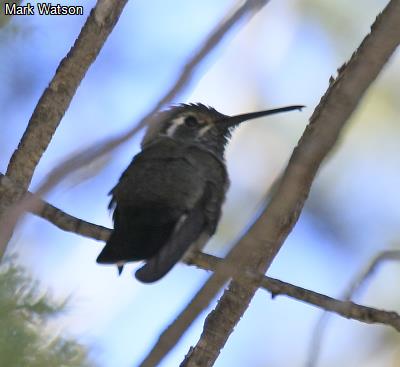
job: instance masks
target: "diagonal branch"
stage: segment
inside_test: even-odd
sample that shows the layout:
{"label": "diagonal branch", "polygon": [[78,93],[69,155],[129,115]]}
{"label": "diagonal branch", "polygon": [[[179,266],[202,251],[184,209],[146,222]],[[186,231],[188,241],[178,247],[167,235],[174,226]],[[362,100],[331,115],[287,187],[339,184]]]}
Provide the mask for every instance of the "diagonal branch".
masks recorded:
{"label": "diagonal branch", "polygon": [[[252,260],[251,267],[261,271],[269,266],[296,220],[303,205],[313,178],[323,158],[332,147],[344,123],[353,111],[362,95],[378,73],[391,54],[399,39],[400,20],[394,14],[399,14],[399,0],[393,0],[390,4],[387,11],[378,19],[372,33],[363,43],[348,65],[340,73],[338,79],[334,82],[312,117],[311,122],[293,156],[279,188],[266,211],[270,215],[266,221],[264,214],[251,230],[249,235],[240,242],[247,245],[247,251],[242,253],[256,254]],[[185,363],[189,364],[199,358],[203,358],[204,365],[211,365],[214,361],[232,329],[246,308],[257,286],[255,280],[249,276],[244,276],[240,283],[234,282],[219,304],[217,310],[209,320],[202,336],[202,347],[195,348]],[[214,322],[218,325],[217,321],[221,321],[220,326],[227,326],[225,334],[217,333],[214,340],[216,344],[210,343],[209,335],[213,333]],[[267,247],[267,258],[260,257],[259,247]],[[229,302],[232,307],[229,312],[225,312]],[[225,319],[228,315],[230,320]],[[246,288],[244,282],[248,283]]]}
{"label": "diagonal branch", "polygon": [[[400,0],[392,0],[385,9],[377,18],[368,35],[347,64],[340,69],[337,79],[333,81],[311,117],[310,122],[292,155],[277,191],[264,212],[233,251],[240,252],[242,256],[236,267],[252,269],[263,274],[268,269],[296,222],[307,198],[313,180],[322,161],[330,151],[336,142],[342,129],[368,88],[375,79],[400,42]],[[196,346],[190,350],[182,364],[186,367],[203,366],[212,366],[233,330],[247,308],[259,284],[248,277],[244,270],[241,276],[232,282],[220,300],[216,308],[206,319],[202,335]]]}
{"label": "diagonal branch", "polygon": [[48,87],[44,91],[32,115],[27,128],[20,142],[11,159],[6,173],[12,180],[26,189],[28,188],[35,169],[41,157],[48,146],[80,83],[87,71],[98,55],[107,38],[117,22],[128,0],[115,1],[111,0],[99,0],[92,10],[75,43],[58,67],[56,72]]}
{"label": "diagonal branch", "polygon": [[[111,0],[98,0],[96,5],[92,10],[72,48],[60,63],[52,80],[43,93],[33,113],[17,149],[13,153],[8,166],[6,175],[27,191],[36,167],[40,159],[47,148],[81,81],[89,68],[96,58],[105,42],[118,20],[128,0],[115,1]],[[6,193],[0,202],[0,260],[6,251],[7,245],[11,237],[18,219],[22,213],[23,205],[19,205],[17,209],[12,205],[18,202],[22,197],[11,197]]]}

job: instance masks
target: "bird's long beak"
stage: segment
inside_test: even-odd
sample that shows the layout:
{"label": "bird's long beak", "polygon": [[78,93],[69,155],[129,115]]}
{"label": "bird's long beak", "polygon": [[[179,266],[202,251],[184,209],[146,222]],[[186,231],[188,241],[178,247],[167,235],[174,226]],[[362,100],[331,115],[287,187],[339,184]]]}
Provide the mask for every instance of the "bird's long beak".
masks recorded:
{"label": "bird's long beak", "polygon": [[274,114],[296,110],[300,110],[306,106],[300,105],[292,105],[294,106],[289,106],[273,109],[255,112],[237,115],[233,116],[229,116],[225,119],[220,120],[216,125],[221,128],[226,129],[236,126],[242,122],[252,119]]}

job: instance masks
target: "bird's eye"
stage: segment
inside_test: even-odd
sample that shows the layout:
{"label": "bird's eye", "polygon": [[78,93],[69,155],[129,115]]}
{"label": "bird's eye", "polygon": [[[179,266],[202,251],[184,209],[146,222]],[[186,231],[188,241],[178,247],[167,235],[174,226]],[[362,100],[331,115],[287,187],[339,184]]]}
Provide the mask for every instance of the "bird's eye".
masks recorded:
{"label": "bird's eye", "polygon": [[184,121],[186,126],[190,127],[194,127],[198,125],[198,123],[197,119],[193,116],[187,116]]}

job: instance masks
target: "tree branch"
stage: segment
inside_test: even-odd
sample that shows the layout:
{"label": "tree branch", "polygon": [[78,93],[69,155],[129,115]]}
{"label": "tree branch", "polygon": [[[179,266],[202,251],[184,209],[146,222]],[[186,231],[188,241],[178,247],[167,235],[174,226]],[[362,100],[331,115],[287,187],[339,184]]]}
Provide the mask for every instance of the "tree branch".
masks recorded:
{"label": "tree branch", "polygon": [[[313,180],[322,161],[335,144],[343,127],[367,89],[377,76],[400,42],[400,0],[392,0],[383,12],[377,18],[368,35],[347,64],[340,69],[338,77],[332,83],[311,117],[310,122],[292,155],[277,191],[264,212],[233,251],[242,253],[236,268],[252,269],[263,274],[267,270],[296,222],[309,192]],[[201,337],[195,348],[191,349],[181,365],[186,367],[203,366],[212,366],[233,330],[247,308],[259,285],[247,276],[244,270],[237,281],[233,281],[220,300],[216,308],[206,319]],[[214,296],[217,290],[209,295]],[[218,269],[214,275],[218,274]]]}
{"label": "tree branch", "polygon": [[[53,78],[41,97],[37,104],[17,149],[13,153],[8,166],[6,175],[23,188],[27,190],[31,181],[34,171],[40,159],[47,148],[80,83],[90,66],[96,58],[110,33],[119,19],[127,0],[116,1],[110,0],[98,0],[96,5],[92,10],[72,48],[60,63]],[[5,252],[15,226],[19,217],[24,211],[24,204],[12,205],[19,201],[22,197],[12,197],[5,192],[0,201],[0,260]]]}
{"label": "tree branch", "polygon": [[[350,301],[350,295],[354,292],[349,292],[348,297],[343,301],[338,300],[322,294],[269,277],[254,273],[248,272],[247,276],[254,281],[259,283],[260,287],[270,292],[273,298],[279,295],[285,295],[289,297],[315,306],[327,311],[335,313],[343,317],[360,321],[366,323],[378,323],[388,325],[400,332],[400,316],[395,312],[381,310],[356,304]],[[111,229],[84,221],[68,214],[35,196],[35,200],[39,201],[40,210],[36,210],[33,214],[41,217],[61,229],[70,232],[74,233],[97,240],[106,241],[111,231]],[[186,259],[185,263],[190,266],[195,266],[204,270],[214,271],[223,260],[214,256],[200,252],[196,252]],[[349,289],[357,289],[371,274],[382,261],[395,259],[399,261],[400,255],[400,251],[387,251],[376,256],[367,268],[360,275],[354,283],[358,285],[356,288],[353,284]],[[23,189],[14,184],[7,176],[0,174],[0,196],[2,187],[7,187],[9,192],[14,192],[15,195],[23,195]],[[28,192],[28,195],[35,195]]]}
{"label": "tree branch", "polygon": [[120,16],[127,0],[116,1],[110,0],[98,0],[96,5],[92,10],[74,45],[59,65],[53,78],[41,97],[34,111],[23,136],[8,165],[7,174],[12,180],[23,188],[27,189],[29,185],[36,167],[41,157],[48,146],[81,81],[92,63],[93,63]]}
{"label": "tree branch", "polygon": [[[349,301],[350,300],[341,301],[325,295],[273,278],[248,272],[247,276],[260,284],[260,287],[270,292],[273,298],[279,295],[285,295],[289,297],[337,314],[348,319],[352,319],[371,324],[376,323],[384,324],[392,327],[400,332],[400,315],[392,311],[386,311],[360,305]],[[210,270],[214,271],[223,259],[210,255],[204,253],[198,252],[185,262],[189,265],[193,265],[205,270]]]}
{"label": "tree branch", "polygon": [[[240,241],[235,253],[241,253],[244,260],[240,265],[241,270],[245,265],[262,273],[267,269],[279,250],[284,240],[296,221],[309,191],[311,183],[322,160],[332,147],[345,122],[357,105],[364,92],[375,78],[399,42],[400,26],[400,4],[398,0],[392,0],[386,10],[377,20],[370,35],[366,39],[347,65],[341,69],[338,78],[332,84],[311,118],[310,123],[292,157],[278,190],[264,213],[251,229],[248,235]],[[201,362],[205,366],[212,365],[232,330],[245,310],[258,286],[257,281],[246,270],[242,277],[233,272],[232,264],[236,263],[231,252],[229,258],[231,266],[223,264],[217,267],[217,272],[226,273],[223,277],[223,284],[231,274],[239,278],[239,282],[233,282],[221,300],[216,310],[208,319],[201,340],[183,363],[191,366]],[[213,285],[214,293],[209,292],[206,299],[202,299],[202,304],[208,303],[220,288]],[[29,184],[31,176],[22,174],[20,183]],[[202,311],[198,308],[192,319]],[[14,166],[10,161],[9,171]],[[185,330],[177,328],[181,334]],[[225,331],[216,330],[222,327]],[[244,246],[247,251],[242,251]],[[158,358],[163,357],[158,353]]]}
{"label": "tree branch", "polygon": [[48,203],[36,195],[26,191],[21,187],[13,183],[11,179],[0,173],[0,196],[3,200],[6,194],[10,197],[22,197],[26,195],[34,202],[31,212],[47,220],[62,230],[78,234],[90,238],[101,241],[106,241],[111,233],[111,229],[85,221],[68,214]]}

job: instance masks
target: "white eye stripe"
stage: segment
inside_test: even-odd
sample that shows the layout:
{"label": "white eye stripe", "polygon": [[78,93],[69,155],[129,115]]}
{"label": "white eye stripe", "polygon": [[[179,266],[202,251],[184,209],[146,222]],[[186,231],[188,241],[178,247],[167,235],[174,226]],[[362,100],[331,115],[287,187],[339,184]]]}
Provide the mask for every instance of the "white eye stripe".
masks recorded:
{"label": "white eye stripe", "polygon": [[172,137],[174,134],[176,130],[180,125],[184,124],[185,117],[182,116],[177,118],[172,121],[170,126],[168,128],[166,132],[167,136]]}
{"label": "white eye stripe", "polygon": [[205,133],[213,127],[212,123],[208,124],[200,129],[198,134],[197,137],[198,138],[202,137]]}

